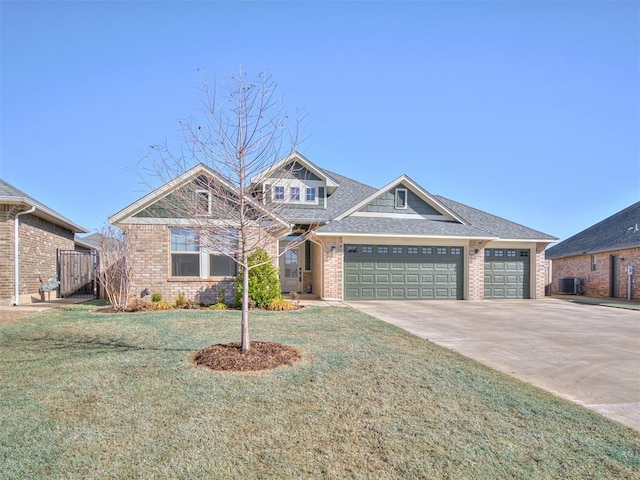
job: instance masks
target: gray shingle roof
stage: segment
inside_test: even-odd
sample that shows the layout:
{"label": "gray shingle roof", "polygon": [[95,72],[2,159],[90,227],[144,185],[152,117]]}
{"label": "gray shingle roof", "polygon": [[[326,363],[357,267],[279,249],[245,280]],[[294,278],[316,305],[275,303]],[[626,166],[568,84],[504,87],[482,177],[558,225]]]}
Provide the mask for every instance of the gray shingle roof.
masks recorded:
{"label": "gray shingle roof", "polygon": [[582,231],[550,248],[546,252],[546,259],[554,259],[576,255],[618,250],[628,248],[640,247],[640,201]]}
{"label": "gray shingle roof", "polygon": [[350,216],[338,221],[331,222],[319,228],[318,232],[327,234],[332,233],[386,235],[411,236],[444,236],[488,239],[493,238],[523,240],[545,240],[550,242],[557,239],[552,236],[454,201],[441,196],[435,196],[437,200],[457,215],[465,220],[466,224],[450,221],[434,220],[422,218],[416,219],[380,217],[366,217]]}
{"label": "gray shingle roof", "polygon": [[289,208],[280,212],[280,215],[300,221],[326,222],[331,220],[363,200],[377,191],[377,189],[330,171],[322,169],[323,171],[340,185],[331,196],[327,199],[327,209],[301,209]]}
{"label": "gray shingle roof", "polygon": [[34,215],[44,218],[54,223],[62,226],[76,233],[86,233],[87,230],[68,219],[12,185],[0,178],[0,203],[18,204],[22,204],[26,206],[35,206],[36,208]]}

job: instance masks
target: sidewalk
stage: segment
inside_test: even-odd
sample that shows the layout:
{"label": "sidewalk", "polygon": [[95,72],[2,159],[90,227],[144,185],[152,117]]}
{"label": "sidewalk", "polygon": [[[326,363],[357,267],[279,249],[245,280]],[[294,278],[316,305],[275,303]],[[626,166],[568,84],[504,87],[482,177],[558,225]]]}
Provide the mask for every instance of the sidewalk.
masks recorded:
{"label": "sidewalk", "polygon": [[553,295],[552,298],[568,301],[574,303],[594,305],[617,308],[620,308],[634,310],[640,310],[640,300],[628,300],[620,298],[604,298],[574,295]]}
{"label": "sidewalk", "polygon": [[85,297],[72,297],[68,298],[61,298],[48,301],[28,303],[18,304],[20,305],[0,306],[0,311],[10,311],[33,312],[38,312],[70,304],[78,304],[93,300],[93,298]]}

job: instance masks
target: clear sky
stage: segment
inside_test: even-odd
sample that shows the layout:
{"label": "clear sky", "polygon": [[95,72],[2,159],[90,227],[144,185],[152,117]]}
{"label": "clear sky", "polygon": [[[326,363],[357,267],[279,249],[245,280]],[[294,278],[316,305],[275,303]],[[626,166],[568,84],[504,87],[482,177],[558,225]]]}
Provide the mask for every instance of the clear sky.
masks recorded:
{"label": "clear sky", "polygon": [[301,108],[307,115],[303,131],[308,138],[298,149],[315,164],[378,188],[405,173],[430,191],[564,239],[640,200],[640,1],[308,2],[0,2],[1,32],[1,125],[0,177],[87,229],[99,229],[110,216],[149,192],[135,173],[150,144],[178,141],[177,122],[198,109],[197,90],[206,75],[211,79],[236,73],[241,65],[251,77],[264,70],[272,74],[291,113]]}

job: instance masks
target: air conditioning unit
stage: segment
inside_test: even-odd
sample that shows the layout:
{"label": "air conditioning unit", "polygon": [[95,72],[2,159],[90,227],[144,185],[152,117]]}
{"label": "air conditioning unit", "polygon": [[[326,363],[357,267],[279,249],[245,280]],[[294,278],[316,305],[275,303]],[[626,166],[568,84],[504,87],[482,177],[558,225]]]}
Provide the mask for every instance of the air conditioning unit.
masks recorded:
{"label": "air conditioning unit", "polygon": [[575,277],[563,277],[558,279],[558,294],[572,294],[574,295],[578,293],[578,288],[581,284],[580,279]]}

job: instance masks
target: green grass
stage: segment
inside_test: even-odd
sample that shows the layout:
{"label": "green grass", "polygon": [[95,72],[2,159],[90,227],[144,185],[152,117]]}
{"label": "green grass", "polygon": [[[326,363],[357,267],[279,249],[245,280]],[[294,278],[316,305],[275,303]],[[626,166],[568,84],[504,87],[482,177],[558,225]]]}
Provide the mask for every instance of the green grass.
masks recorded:
{"label": "green grass", "polygon": [[517,381],[349,308],[310,308],[288,313],[255,312],[251,316],[252,339],[283,342],[300,348],[304,358],[296,366],[258,373],[217,373],[191,366],[189,354],[207,345],[239,340],[239,312],[190,310],[114,315],[90,313],[89,307],[75,306],[36,314],[26,320],[0,325],[0,478],[181,478],[437,478],[464,479],[499,478],[538,479],[640,478],[640,434],[585,409]]}

